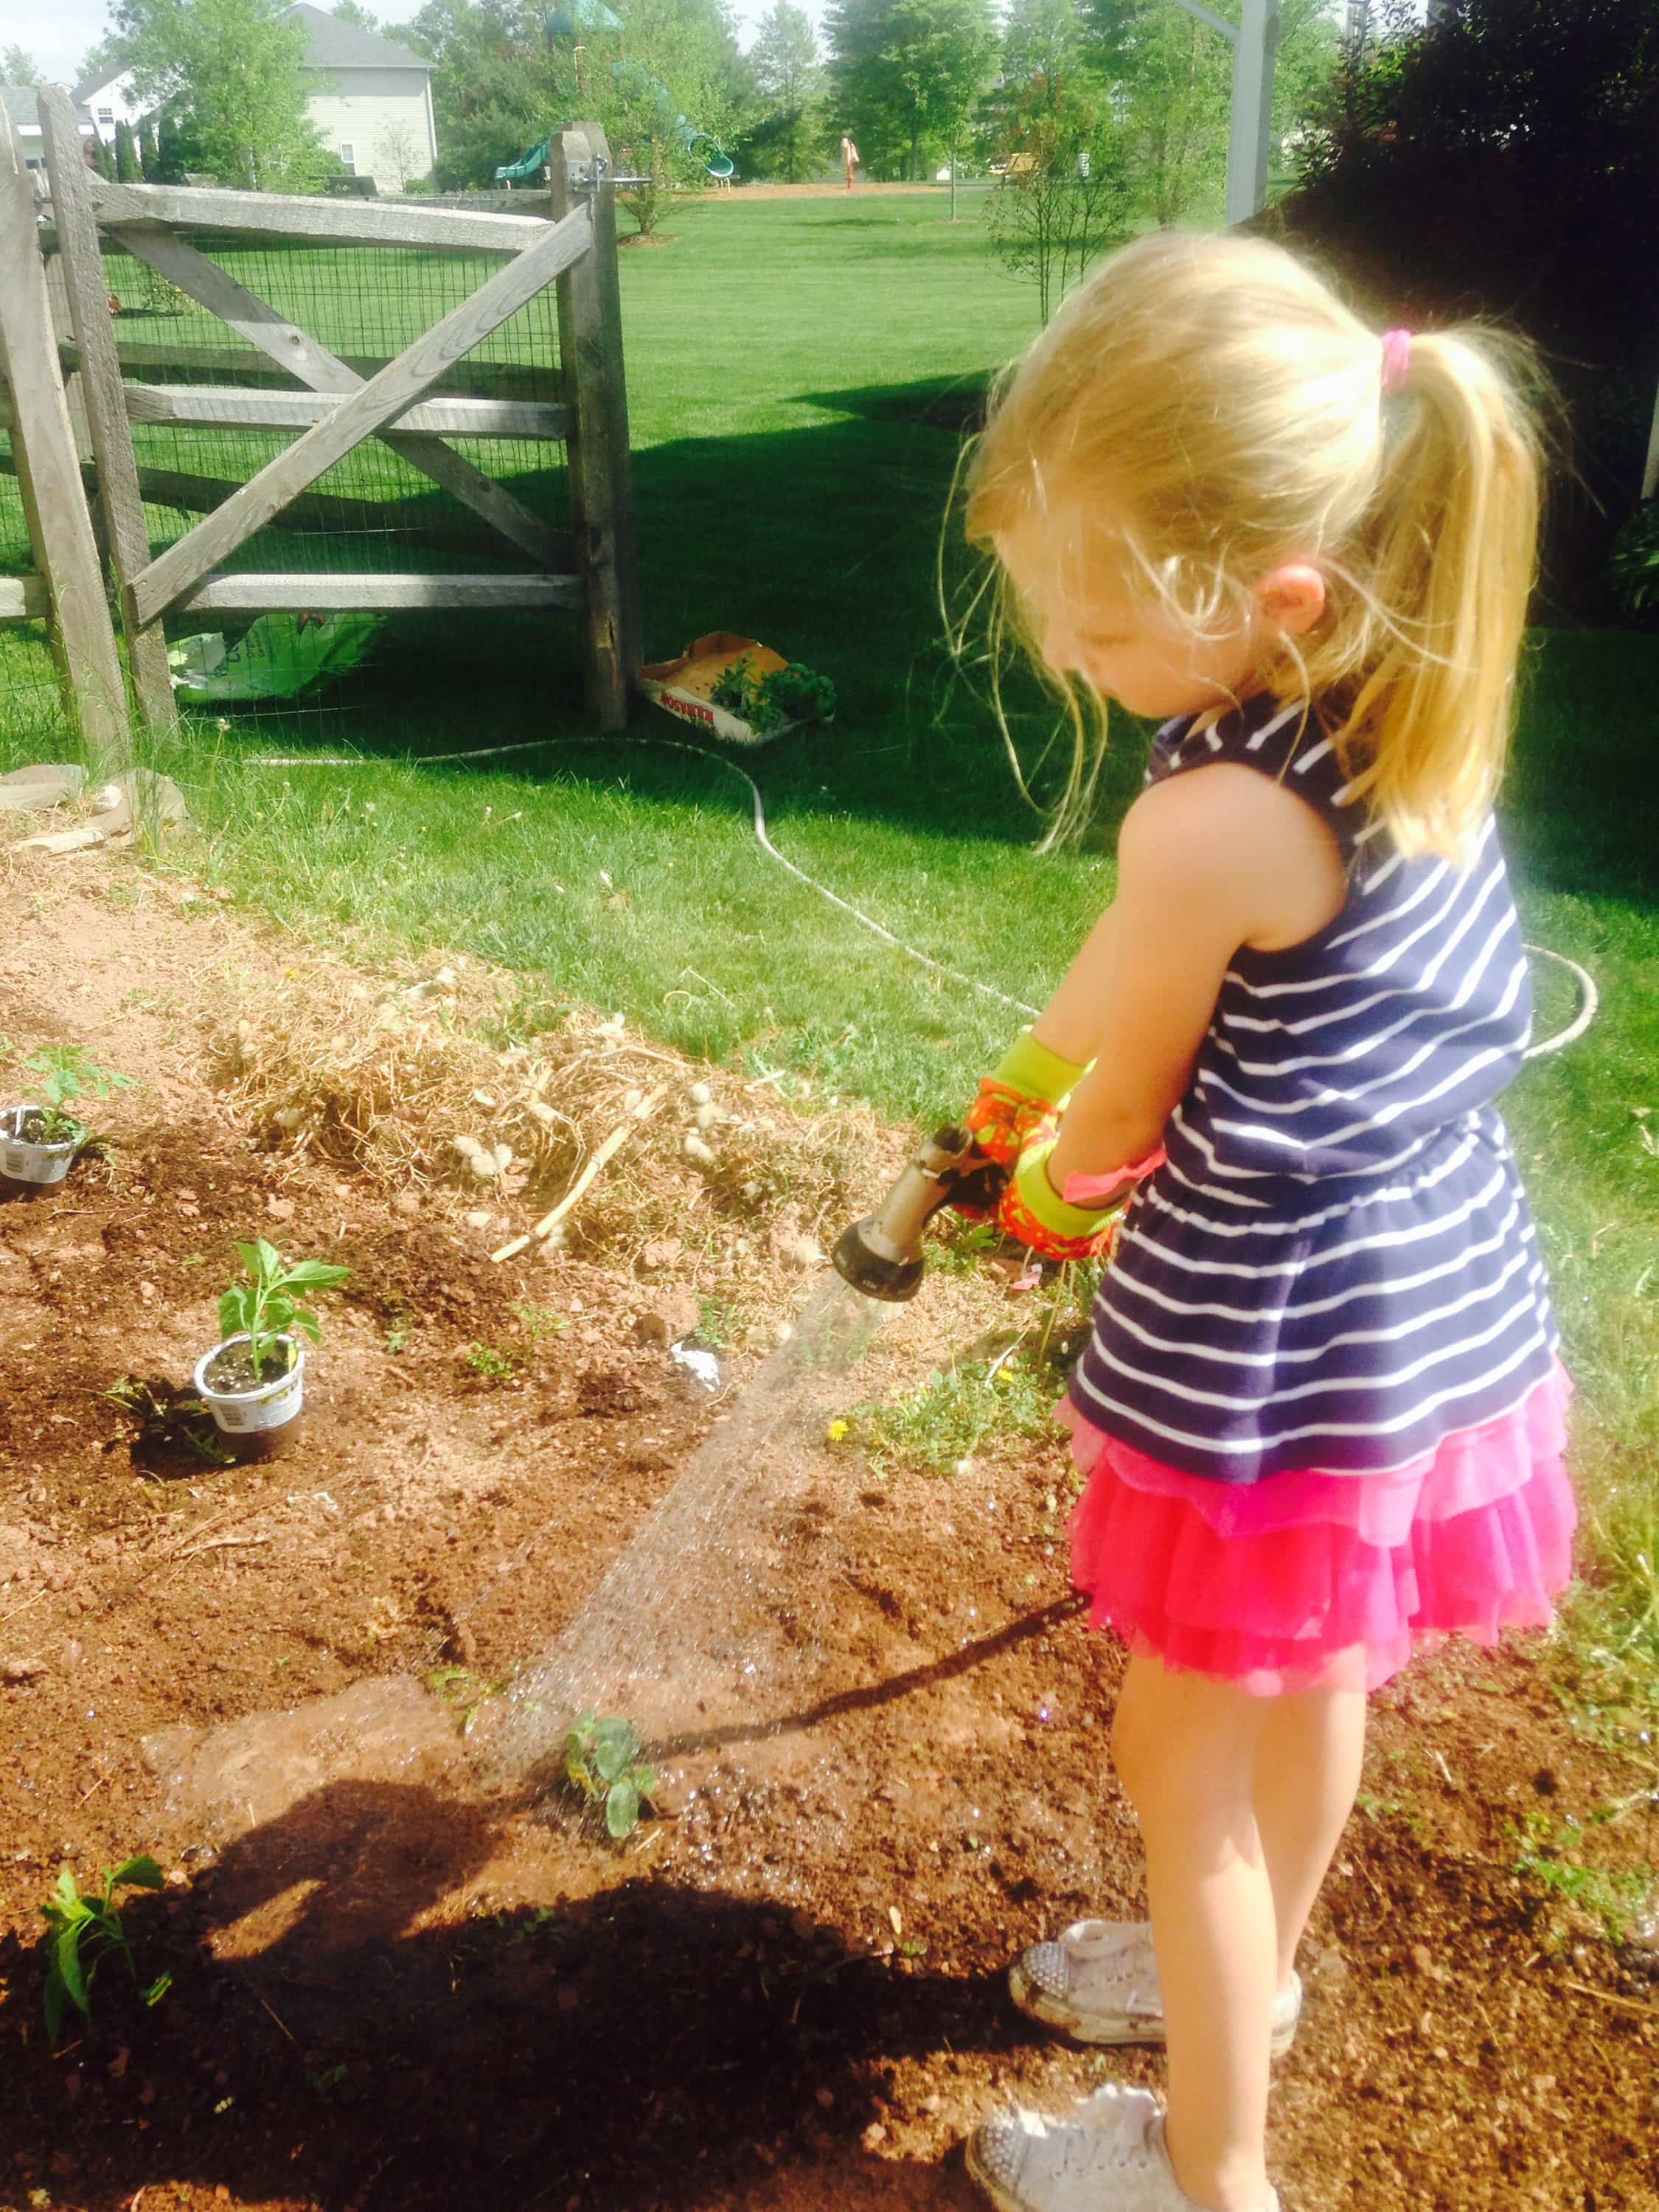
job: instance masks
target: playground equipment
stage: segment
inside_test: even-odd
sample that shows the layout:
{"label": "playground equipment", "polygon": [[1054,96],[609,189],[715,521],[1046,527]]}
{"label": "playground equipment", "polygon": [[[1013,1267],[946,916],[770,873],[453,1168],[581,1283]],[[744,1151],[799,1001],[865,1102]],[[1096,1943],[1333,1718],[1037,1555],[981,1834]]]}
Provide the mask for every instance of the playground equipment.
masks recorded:
{"label": "playground equipment", "polygon": [[[610,72],[613,87],[625,97],[653,102],[652,137],[677,146],[717,181],[729,180],[735,170],[732,161],[712,135],[692,124],[680,110],[672,92],[641,64],[620,57],[611,61]],[[619,34],[624,24],[602,0],[565,0],[544,26],[549,42],[570,46],[574,56],[578,100],[586,100],[584,58],[587,41],[596,34]],[[551,137],[528,149],[516,162],[496,167],[494,181],[508,185],[539,180],[550,161]]]}

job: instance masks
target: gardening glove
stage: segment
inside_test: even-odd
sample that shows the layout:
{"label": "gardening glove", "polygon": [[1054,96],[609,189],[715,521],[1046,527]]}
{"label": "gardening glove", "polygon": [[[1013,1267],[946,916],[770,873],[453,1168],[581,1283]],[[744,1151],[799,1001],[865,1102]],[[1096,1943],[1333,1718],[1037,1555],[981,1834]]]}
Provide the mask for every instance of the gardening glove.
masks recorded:
{"label": "gardening glove", "polygon": [[1085,1070],[1038,1043],[1028,1025],[1021,1029],[994,1071],[981,1080],[976,1097],[963,1120],[978,1152],[994,1171],[963,1177],[949,1202],[960,1218],[975,1222],[994,1219],[1006,1184],[1024,1144],[1045,1115],[1060,1110]]}
{"label": "gardening glove", "polygon": [[1060,1110],[1086,1068],[1064,1059],[1037,1042],[1029,1026],[1021,1029],[994,1071],[981,1080],[975,1101],[965,1117],[965,1126],[974,1136],[978,1149],[996,1164],[1012,1168],[1042,1116]]}
{"label": "gardening glove", "polygon": [[1109,1257],[1115,1243],[1122,1209],[1135,1183],[1164,1160],[1162,1147],[1143,1160],[1101,1176],[1074,1174],[1067,1177],[1065,1194],[1055,1192],[1048,1169],[1057,1139],[1059,1116],[1053,1114],[1040,1122],[1022,1152],[997,1212],[999,1226],[1039,1256],[1056,1262]]}

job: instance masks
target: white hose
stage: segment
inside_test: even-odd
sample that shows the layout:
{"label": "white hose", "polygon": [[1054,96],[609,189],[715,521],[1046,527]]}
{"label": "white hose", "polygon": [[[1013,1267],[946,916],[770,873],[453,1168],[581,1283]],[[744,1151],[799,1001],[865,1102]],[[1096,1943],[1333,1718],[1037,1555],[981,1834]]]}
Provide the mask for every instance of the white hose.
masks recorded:
{"label": "white hose", "polygon": [[[713,762],[738,776],[748,785],[752,799],[754,834],[763,852],[791,875],[883,941],[947,980],[1036,1019],[1041,1010],[945,963],[904,941],[861,909],[806,873],[777,849],[769,836],[761,789],[754,778],[727,756],[688,741],[635,735],[629,741],[687,753]],[[1593,978],[1581,965],[1552,949],[1528,944],[1522,948],[1532,956],[1553,962],[1574,976],[1579,993],[1579,1008],[1572,1021],[1555,1036],[1529,1044],[1522,1056],[1528,1060],[1564,1048],[1587,1031],[1599,1010],[1599,994]],[[422,767],[499,757],[581,740],[542,739],[409,757],[408,765]],[[251,756],[250,765],[271,768],[358,767],[372,764],[370,756]]]}

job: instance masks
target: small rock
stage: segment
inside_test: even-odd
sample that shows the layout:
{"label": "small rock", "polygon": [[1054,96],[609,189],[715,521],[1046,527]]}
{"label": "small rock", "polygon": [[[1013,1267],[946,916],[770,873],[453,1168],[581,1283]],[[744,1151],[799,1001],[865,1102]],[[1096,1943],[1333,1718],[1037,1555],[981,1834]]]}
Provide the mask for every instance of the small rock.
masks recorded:
{"label": "small rock", "polygon": [[1426,1945],[1419,1942],[1411,1946],[1409,1955],[1413,1970],[1420,1975],[1431,1975],[1434,1970],[1432,1954]]}
{"label": "small rock", "polygon": [[493,1217],[490,1212],[483,1209],[471,1209],[465,1215],[466,1224],[477,1230],[487,1230],[491,1226]]}
{"label": "small rock", "polygon": [[879,2121],[872,2121],[864,2130],[861,2138],[862,2146],[866,2152],[875,2153],[887,2139],[888,2131],[884,2124]]}
{"label": "small rock", "polygon": [[683,1150],[685,1156],[702,1165],[714,1165],[715,1159],[714,1152],[696,1132],[690,1132],[683,1140]]}
{"label": "small rock", "polygon": [[397,1193],[392,1202],[394,1211],[407,1218],[417,1217],[422,1212],[422,1201],[418,1194],[410,1188]]}
{"label": "small rock", "polygon": [[36,1659],[13,1657],[0,1660],[0,1682],[9,1686],[21,1686],[43,1676],[47,1671],[45,1662]]}
{"label": "small rock", "polygon": [[693,1118],[698,1130],[705,1132],[715,1127],[722,1118],[720,1109],[712,1103],[706,1103],[696,1106]]}
{"label": "small rock", "polygon": [[707,1082],[698,1081],[693,1083],[688,1089],[687,1096],[690,1102],[695,1108],[700,1109],[707,1106],[712,1103],[712,1091]]}
{"label": "small rock", "polygon": [[695,1333],[700,1322],[699,1300],[687,1290],[664,1290],[654,1297],[652,1306],[638,1316],[634,1326],[634,1337],[638,1343],[664,1349]]}
{"label": "small rock", "polygon": [[294,1218],[296,1210],[296,1201],[291,1198],[269,1194],[265,1200],[265,1211],[270,1217],[278,1221],[287,1221]]}
{"label": "small rock", "polygon": [[924,2114],[936,2115],[943,2109],[943,2099],[939,2094],[931,2094],[921,2100],[920,2109]]}

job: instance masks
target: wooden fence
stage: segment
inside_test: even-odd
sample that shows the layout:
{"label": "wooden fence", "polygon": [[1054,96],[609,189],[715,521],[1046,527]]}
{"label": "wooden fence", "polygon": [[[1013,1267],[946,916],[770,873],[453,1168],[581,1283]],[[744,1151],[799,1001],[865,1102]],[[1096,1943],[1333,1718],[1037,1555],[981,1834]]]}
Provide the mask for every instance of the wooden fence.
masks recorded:
{"label": "wooden fence", "polygon": [[[554,168],[553,219],[192,188],[110,184],[87,170],[68,97],[49,91],[40,100],[52,208],[41,222],[14,134],[0,118],[0,428],[9,428],[38,574],[20,582],[0,580],[0,619],[48,617],[66,694],[89,745],[119,751],[127,739],[126,701],[100,563],[106,556],[118,595],[132,690],[145,720],[166,727],[175,716],[162,625],[170,615],[422,608],[576,610],[581,623],[586,703],[602,727],[621,727],[642,656],[610,154],[597,125],[567,130]],[[332,352],[211,258],[220,240],[458,251],[501,257],[501,267],[392,359],[365,362]],[[445,514],[422,523],[423,535],[511,552],[509,572],[391,574],[223,572],[223,565],[254,533],[280,517],[298,528],[362,519],[362,503],[312,489],[326,471],[368,439],[378,439],[449,495]],[[222,320],[240,344],[212,348],[118,346],[104,261],[109,243],[135,257]],[[141,468],[132,428],[155,424],[297,432],[292,442],[243,483]],[[556,532],[447,441],[456,436],[556,441],[566,447],[573,529]],[[559,361],[536,366],[535,398],[519,397],[510,368],[479,362],[457,392],[456,365],[549,285],[556,285]],[[164,551],[153,552],[143,510],[146,498],[199,516]],[[168,366],[190,375],[234,374],[236,382],[157,381]]]}

